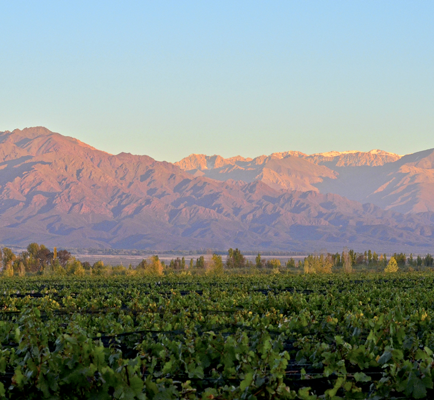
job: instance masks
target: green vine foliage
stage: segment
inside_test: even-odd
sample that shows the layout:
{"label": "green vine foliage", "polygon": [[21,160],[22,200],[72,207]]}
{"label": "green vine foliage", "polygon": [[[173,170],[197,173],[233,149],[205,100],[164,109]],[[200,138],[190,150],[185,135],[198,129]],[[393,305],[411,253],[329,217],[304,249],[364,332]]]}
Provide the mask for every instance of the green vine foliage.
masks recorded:
{"label": "green vine foliage", "polygon": [[211,274],[199,276],[181,275],[125,277],[4,277],[0,282],[0,338],[2,346],[0,356],[0,397],[10,399],[351,399],[434,398],[432,374],[434,342],[433,299],[434,275],[430,272],[406,274],[400,272],[393,274],[291,275],[287,274],[221,275]]}

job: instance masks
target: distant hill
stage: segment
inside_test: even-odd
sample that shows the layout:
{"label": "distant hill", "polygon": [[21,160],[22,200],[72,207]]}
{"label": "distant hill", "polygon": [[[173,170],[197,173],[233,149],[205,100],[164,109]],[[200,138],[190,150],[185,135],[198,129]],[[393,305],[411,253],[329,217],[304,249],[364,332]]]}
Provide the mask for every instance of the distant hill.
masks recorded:
{"label": "distant hill", "polygon": [[[365,152],[354,151],[321,153],[309,155],[299,152],[291,151],[261,156],[254,159],[245,159],[241,157],[225,159],[219,156],[191,155],[175,164],[194,176],[204,176],[223,181],[233,179],[245,182],[251,182],[259,180],[276,189],[308,191],[312,190],[322,193],[333,193],[363,203],[372,203],[386,210],[392,210],[405,213],[434,212],[434,171],[433,166],[434,148],[413,154],[402,156],[380,150]],[[213,164],[212,160],[219,160]]]}
{"label": "distant hill", "polygon": [[[431,184],[420,177],[421,172],[429,170],[432,151],[403,157],[371,152],[362,165],[350,168],[384,171],[390,182],[381,193],[383,197],[373,198],[374,202],[396,204],[390,211],[371,204],[362,204],[333,193],[322,193],[321,185],[343,182],[342,168],[350,167],[336,165],[351,162],[336,160],[335,156],[308,156],[297,153],[281,156],[274,155],[257,159],[190,157],[175,165],[167,162],[159,162],[149,157],[123,153],[113,155],[100,151],[77,140],[39,127],[0,133],[0,243],[25,246],[32,241],[58,247],[130,248],[163,250],[190,249],[226,249],[232,246],[247,250],[313,251],[321,249],[338,250],[344,246],[375,249],[430,248],[434,245],[434,217],[429,208],[421,209],[424,213],[399,213],[394,211],[399,203],[415,208],[418,204],[396,199],[398,179],[404,180],[411,193],[412,185],[429,190]],[[361,186],[353,180],[352,186],[357,189]],[[212,171],[221,179],[213,180]],[[421,195],[418,191],[413,197],[419,199]],[[373,187],[383,181],[379,177]],[[375,168],[365,163],[375,163]],[[334,167],[325,163],[336,163]]]}

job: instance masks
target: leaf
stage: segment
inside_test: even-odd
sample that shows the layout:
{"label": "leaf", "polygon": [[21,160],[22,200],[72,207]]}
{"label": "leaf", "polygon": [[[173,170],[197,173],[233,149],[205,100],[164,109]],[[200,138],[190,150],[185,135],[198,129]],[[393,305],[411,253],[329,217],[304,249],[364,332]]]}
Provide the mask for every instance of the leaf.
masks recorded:
{"label": "leaf", "polygon": [[310,389],[311,391],[311,387],[306,387],[299,389],[298,394],[298,396],[302,399],[309,399],[310,395],[309,394]]}
{"label": "leaf", "polygon": [[423,382],[426,388],[433,389],[433,382],[431,377],[429,376],[424,376],[426,377],[422,378],[422,382]]}
{"label": "leaf", "polygon": [[147,388],[148,392],[150,392],[155,396],[158,392],[158,387],[155,382],[152,381],[150,376],[149,375],[145,383]]}
{"label": "leaf", "polygon": [[130,378],[130,386],[132,390],[136,395],[141,393],[143,389],[144,384],[142,380],[136,375]]}
{"label": "leaf", "polygon": [[367,338],[367,341],[376,341],[376,337],[373,331],[371,330]]}
{"label": "leaf", "polygon": [[5,372],[7,364],[7,361],[5,357],[1,357],[0,360],[0,372],[3,373]]}
{"label": "leaf", "polygon": [[196,378],[203,379],[204,375],[204,372],[203,367],[199,366],[193,369],[193,370],[188,373],[188,377],[191,379],[192,378]]}
{"label": "leaf", "polygon": [[333,389],[329,389],[325,392],[329,397],[333,398],[336,394],[340,387],[341,387],[345,380],[343,377],[339,377],[336,381],[334,386]]}
{"label": "leaf", "polygon": [[22,382],[24,377],[20,369],[18,367],[16,370],[15,368],[15,373],[12,379],[16,384],[18,386],[20,386]]}
{"label": "leaf", "polygon": [[209,399],[213,399],[218,396],[218,393],[215,389],[211,388],[207,388],[203,394],[202,397],[202,399],[206,400]]}
{"label": "leaf", "polygon": [[397,360],[401,360],[405,357],[404,356],[402,351],[398,349],[394,349],[393,351],[392,349],[392,354],[393,358],[395,361]]}
{"label": "leaf", "polygon": [[425,360],[429,358],[429,357],[425,351],[421,349],[416,350],[415,359],[420,360]]}
{"label": "leaf", "polygon": [[335,336],[335,340],[338,345],[343,345],[345,343],[342,337],[340,336]]}
{"label": "leaf", "polygon": [[173,364],[171,360],[167,362],[166,362],[162,370],[162,373],[163,375],[168,373],[172,371]]}
{"label": "leaf", "polygon": [[253,377],[254,373],[252,372],[250,372],[246,374],[244,380],[240,383],[240,387],[241,391],[244,391],[249,385],[250,387],[251,382],[253,381]]}
{"label": "leaf", "polygon": [[371,377],[367,376],[365,373],[361,372],[358,372],[354,374],[354,377],[357,382],[367,382],[371,381]]}
{"label": "leaf", "polygon": [[19,328],[18,326],[15,330],[15,339],[18,343],[19,342],[21,335],[21,333]]}
{"label": "leaf", "polygon": [[419,379],[416,379],[414,383],[413,381],[413,397],[417,399],[425,398],[427,393],[425,384]]}
{"label": "leaf", "polygon": [[378,363],[381,365],[386,364],[392,357],[392,353],[389,351],[385,351],[381,357],[379,358]]}

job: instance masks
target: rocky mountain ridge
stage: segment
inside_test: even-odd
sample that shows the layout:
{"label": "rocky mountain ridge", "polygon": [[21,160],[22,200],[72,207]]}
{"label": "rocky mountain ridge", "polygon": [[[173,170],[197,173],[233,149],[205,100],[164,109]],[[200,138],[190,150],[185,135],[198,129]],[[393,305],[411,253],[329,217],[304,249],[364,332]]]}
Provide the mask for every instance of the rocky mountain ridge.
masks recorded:
{"label": "rocky mountain ridge", "polygon": [[245,182],[253,182],[259,180],[276,189],[308,191],[315,191],[321,193],[333,193],[363,203],[372,203],[386,210],[393,210],[403,213],[434,212],[434,171],[432,167],[433,149],[403,156],[377,149],[366,152],[353,151],[320,153],[309,155],[295,151],[282,152],[250,159],[240,157],[225,159],[219,156],[191,155],[176,163],[182,169],[195,176],[204,176],[223,181],[234,180]]}
{"label": "rocky mountain ridge", "polygon": [[[0,240],[2,244],[26,245],[33,241],[59,247],[127,248],[166,250],[226,249],[230,247],[237,247],[248,250],[301,250],[312,251],[324,248],[337,250],[347,245],[353,247],[390,248],[394,246],[428,248],[434,244],[434,217],[431,211],[404,214],[347,199],[335,193],[321,193],[317,186],[326,181],[337,182],[340,172],[301,157],[271,157],[265,162],[257,160],[258,165],[266,164],[267,168],[261,170],[262,178],[248,181],[218,180],[205,176],[196,176],[171,163],[157,161],[148,156],[140,156],[123,153],[113,155],[96,149],[73,138],[66,137],[39,127],[0,133]],[[413,174],[428,167],[429,154],[397,160]],[[251,165],[255,161],[238,157],[220,168],[237,168],[241,162]],[[298,191],[267,184],[266,179],[281,179],[284,184],[298,186]],[[222,160],[215,158],[212,162],[218,165]],[[384,163],[381,168],[397,162]]]}

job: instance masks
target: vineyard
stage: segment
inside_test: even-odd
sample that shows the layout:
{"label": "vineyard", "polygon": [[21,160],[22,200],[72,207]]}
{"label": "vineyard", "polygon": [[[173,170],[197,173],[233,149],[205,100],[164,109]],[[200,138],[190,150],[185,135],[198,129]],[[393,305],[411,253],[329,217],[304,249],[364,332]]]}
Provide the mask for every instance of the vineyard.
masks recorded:
{"label": "vineyard", "polygon": [[0,281],[1,322],[0,391],[1,398],[20,399],[218,399],[360,399],[433,398],[434,302],[434,275],[430,272],[387,274],[338,274],[328,275],[254,274],[250,275],[194,276],[185,273],[162,276],[62,277],[3,277]]}

